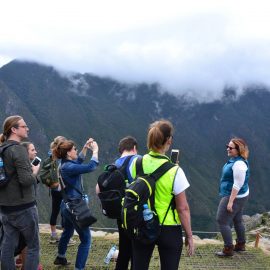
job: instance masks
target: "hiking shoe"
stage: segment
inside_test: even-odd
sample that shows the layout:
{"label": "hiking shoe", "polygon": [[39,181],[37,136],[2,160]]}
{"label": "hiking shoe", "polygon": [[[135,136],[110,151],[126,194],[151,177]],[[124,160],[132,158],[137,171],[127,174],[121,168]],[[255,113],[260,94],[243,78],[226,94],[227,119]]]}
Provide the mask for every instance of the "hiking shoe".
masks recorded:
{"label": "hiking shoe", "polygon": [[233,256],[233,251],[234,247],[233,245],[231,246],[224,246],[223,250],[215,253],[216,256],[221,257],[228,257]]}
{"label": "hiking shoe", "polygon": [[68,245],[69,246],[74,246],[76,244],[76,240],[75,240],[71,238],[70,239]]}
{"label": "hiking shoe", "polygon": [[52,236],[50,237],[50,241],[48,241],[52,244],[55,244],[59,242],[60,238],[56,235],[57,236]]}
{"label": "hiking shoe", "polygon": [[61,257],[57,256],[54,262],[54,265],[64,265],[62,266],[68,265],[71,263],[69,262],[68,262],[66,258]]}
{"label": "hiking shoe", "polygon": [[234,251],[239,252],[245,251],[246,250],[245,246],[245,242],[240,242],[236,241],[236,245],[234,247]]}

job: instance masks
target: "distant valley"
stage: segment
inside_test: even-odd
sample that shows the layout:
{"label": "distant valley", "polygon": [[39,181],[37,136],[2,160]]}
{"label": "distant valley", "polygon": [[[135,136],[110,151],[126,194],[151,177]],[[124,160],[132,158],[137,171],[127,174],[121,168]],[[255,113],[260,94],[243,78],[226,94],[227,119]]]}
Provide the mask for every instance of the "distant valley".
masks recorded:
{"label": "distant valley", "polygon": [[[80,148],[89,136],[95,137],[100,147],[100,168],[95,172],[84,176],[84,181],[86,189],[90,195],[94,211],[99,218],[97,226],[115,226],[114,221],[107,220],[100,212],[99,203],[94,193],[97,176],[102,170],[104,165],[113,161],[117,156],[117,145],[120,138],[127,135],[134,135],[138,140],[140,153],[144,154],[146,150],[146,134],[148,126],[152,121],[162,118],[171,120],[175,127],[174,141],[173,148],[180,148],[180,165],[184,170],[191,185],[187,192],[192,214],[193,230],[209,231],[216,229],[215,217],[218,201],[218,187],[221,168],[227,159],[225,145],[233,135],[242,137],[247,141],[250,148],[250,164],[251,168],[250,197],[246,213],[250,215],[269,211],[270,207],[269,195],[270,191],[269,179],[270,171],[270,92],[266,88],[259,86],[248,87],[239,98],[233,88],[225,89],[222,100],[209,103],[203,103],[188,100],[183,96],[176,96],[161,90],[158,84],[142,84],[131,85],[119,82],[110,78],[101,78],[91,74],[82,74],[76,73],[63,75],[50,66],[27,62],[12,61],[0,69],[0,118],[1,124],[7,115],[18,114],[23,116],[30,128],[30,138],[35,144],[38,150],[38,154],[44,159],[47,154],[50,141],[57,135],[63,135],[74,140]],[[48,223],[50,204],[49,193],[45,186],[40,186],[38,197],[39,210],[41,223]]]}

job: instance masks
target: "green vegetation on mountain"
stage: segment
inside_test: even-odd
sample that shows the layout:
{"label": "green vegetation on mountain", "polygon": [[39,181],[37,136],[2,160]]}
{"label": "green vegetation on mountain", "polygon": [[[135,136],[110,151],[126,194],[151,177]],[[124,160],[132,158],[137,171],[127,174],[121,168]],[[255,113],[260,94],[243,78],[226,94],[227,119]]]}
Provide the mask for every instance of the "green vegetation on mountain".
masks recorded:
{"label": "green vegetation on mountain", "polygon": [[[63,135],[74,140],[80,148],[89,136],[95,137],[100,147],[100,168],[95,172],[84,176],[85,187],[91,197],[94,211],[99,218],[97,226],[113,226],[115,222],[107,219],[101,215],[98,201],[94,193],[97,176],[105,164],[113,161],[117,156],[117,145],[120,138],[127,135],[132,135],[138,138],[140,154],[146,153],[146,133],[149,123],[160,118],[170,119],[175,127],[174,143],[172,147],[180,149],[180,164],[183,168],[191,184],[188,194],[192,215],[193,230],[216,230],[215,217],[218,200],[218,185],[221,168],[227,159],[225,145],[233,135],[245,138],[250,147],[250,162],[251,168],[250,191],[250,198],[246,213],[251,214],[268,211],[270,207],[268,176],[270,172],[270,136],[270,93],[266,88],[255,87],[247,88],[239,98],[233,89],[226,89],[221,100],[207,103],[189,102],[182,96],[175,96],[166,92],[161,92],[158,85],[150,85],[144,84],[130,85],[118,82],[109,78],[102,78],[88,74],[61,74],[51,67],[34,63],[13,61],[0,69],[0,118],[1,124],[7,115],[18,114],[23,116],[30,127],[29,138],[37,145],[38,153],[42,158],[46,157],[50,141],[57,135]],[[50,198],[48,196],[48,190],[43,186],[39,187],[39,200],[40,222],[48,222]]]}

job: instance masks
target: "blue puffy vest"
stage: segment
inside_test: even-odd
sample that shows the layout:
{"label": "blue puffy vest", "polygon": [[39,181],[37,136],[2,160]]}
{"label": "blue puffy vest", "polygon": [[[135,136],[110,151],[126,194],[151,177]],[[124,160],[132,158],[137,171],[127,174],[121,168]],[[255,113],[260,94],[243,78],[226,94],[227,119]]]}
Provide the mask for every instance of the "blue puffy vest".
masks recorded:
{"label": "blue puffy vest", "polygon": [[233,158],[232,158],[225,164],[222,170],[222,174],[221,176],[220,183],[219,194],[221,197],[230,196],[232,190],[233,184],[233,172],[232,167],[236,161],[241,160],[245,162],[248,168],[246,172],[245,180],[243,185],[240,190],[239,189],[238,195],[241,195],[248,191],[249,170],[249,166],[248,161],[244,159],[240,156],[237,157]]}

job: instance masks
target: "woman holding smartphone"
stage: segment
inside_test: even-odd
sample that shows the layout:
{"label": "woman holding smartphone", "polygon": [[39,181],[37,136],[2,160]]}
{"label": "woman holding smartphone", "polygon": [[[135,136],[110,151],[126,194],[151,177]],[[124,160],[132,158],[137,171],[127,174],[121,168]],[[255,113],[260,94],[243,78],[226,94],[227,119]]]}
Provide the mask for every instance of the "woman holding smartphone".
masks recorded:
{"label": "woman holding smartphone", "polygon": [[[82,174],[88,173],[94,171],[97,167],[99,163],[98,160],[98,144],[90,137],[86,142],[79,156],[74,142],[70,140],[66,140],[59,143],[53,150],[53,156],[61,160],[61,165],[60,170],[61,176],[65,185],[64,191],[68,201],[71,200],[81,199],[83,191]],[[63,223],[64,229],[59,242],[58,249],[58,254],[54,262],[55,265],[61,265],[65,266],[70,264],[66,258],[66,253],[69,240],[74,235],[74,229],[78,233],[80,240],[75,265],[75,270],[81,270],[85,268],[91,244],[91,235],[89,226],[80,228],[74,220],[65,203],[62,200],[61,207],[61,211],[63,218]],[[92,150],[92,157],[87,163],[83,163],[88,149]]]}
{"label": "woman holding smartphone", "polygon": [[[22,144],[26,149],[28,153],[29,159],[32,166],[40,166],[40,163],[41,159],[37,157],[37,152],[33,143],[31,142],[21,142],[21,146]],[[22,267],[19,269],[24,270],[24,265],[26,257],[27,249],[27,247],[24,247],[16,260],[16,267]],[[24,239],[22,238],[20,238],[19,245],[23,246]],[[40,263],[37,270],[42,270],[42,267]]]}
{"label": "woman holding smartphone", "polygon": [[[29,159],[32,165],[36,166],[40,163],[41,159],[37,157],[37,152],[33,143],[31,142],[22,142],[21,145],[23,145],[27,150],[29,157]],[[33,164],[33,160],[34,162],[36,164]]]}
{"label": "woman holding smartphone", "polygon": [[[150,261],[155,245],[157,245],[160,257],[161,270],[178,270],[183,245],[182,234],[182,227],[185,232],[185,243],[187,247],[187,252],[189,256],[194,255],[194,246],[193,242],[189,206],[186,197],[185,190],[190,186],[182,168],[176,165],[164,174],[156,181],[155,198],[155,210],[161,224],[161,232],[157,240],[152,244],[144,244],[136,240],[132,241],[133,263],[133,270],[148,270]],[[142,161],[143,173],[148,174],[153,172],[164,163],[171,160],[166,155],[172,144],[173,136],[173,127],[172,123],[166,120],[160,120],[150,124],[147,137],[147,145],[149,153],[143,156]],[[136,159],[133,160],[132,167],[132,178],[136,176]]]}

